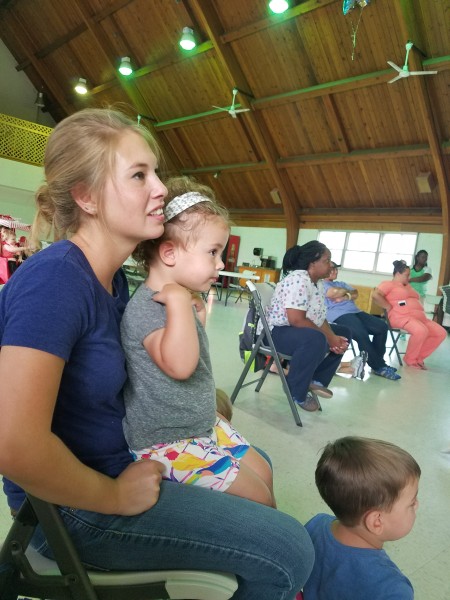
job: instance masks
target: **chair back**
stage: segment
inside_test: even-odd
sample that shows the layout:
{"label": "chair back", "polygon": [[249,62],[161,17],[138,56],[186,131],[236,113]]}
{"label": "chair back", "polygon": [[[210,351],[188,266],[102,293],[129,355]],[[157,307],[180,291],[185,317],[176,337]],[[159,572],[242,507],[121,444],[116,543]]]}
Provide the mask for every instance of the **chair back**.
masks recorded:
{"label": "chair back", "polygon": [[441,286],[440,289],[442,292],[444,298],[443,307],[444,312],[450,314],[450,283],[449,285]]}
{"label": "chair back", "polygon": [[248,279],[248,277],[256,276],[256,271],[248,270],[243,270],[241,273],[242,277],[238,281],[239,285],[243,288],[245,288],[246,283]]}
{"label": "chair back", "polygon": [[[254,284],[251,280],[247,280],[246,285],[252,296],[252,300],[258,317],[259,323],[257,329],[257,338],[253,346],[253,350],[245,363],[244,368],[230,397],[233,404],[239,392],[242,388],[257,382],[255,391],[259,392],[268,374],[270,368],[273,363],[276,365],[284,391],[291,409],[296,425],[301,427],[302,423],[297,409],[286,381],[281,360],[291,360],[290,356],[277,352],[274,344],[264,308],[269,303],[274,291],[273,285],[268,282],[258,284]],[[268,358],[261,376],[257,379],[244,383],[247,375],[259,353]]]}
{"label": "chair back", "polygon": [[258,293],[259,295],[262,308],[265,310],[270,303],[275,289],[275,285],[269,282],[257,283],[256,284],[250,281],[247,284],[247,287],[251,290],[250,286],[248,284],[251,283]]}

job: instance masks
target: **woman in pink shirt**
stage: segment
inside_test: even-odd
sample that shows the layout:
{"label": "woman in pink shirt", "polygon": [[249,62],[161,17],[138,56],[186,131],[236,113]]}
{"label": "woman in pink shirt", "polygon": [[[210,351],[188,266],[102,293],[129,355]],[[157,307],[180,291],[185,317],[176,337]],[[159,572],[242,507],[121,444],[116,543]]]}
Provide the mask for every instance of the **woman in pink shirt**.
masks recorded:
{"label": "woman in pink shirt", "polygon": [[409,333],[410,337],[404,359],[408,366],[420,369],[426,369],[424,361],[443,341],[446,337],[447,333],[443,327],[427,318],[420,300],[420,296],[409,283],[410,269],[404,260],[398,260],[394,263],[393,280],[380,283],[373,293],[373,298],[378,305],[387,310],[389,321],[392,327],[401,328]]}

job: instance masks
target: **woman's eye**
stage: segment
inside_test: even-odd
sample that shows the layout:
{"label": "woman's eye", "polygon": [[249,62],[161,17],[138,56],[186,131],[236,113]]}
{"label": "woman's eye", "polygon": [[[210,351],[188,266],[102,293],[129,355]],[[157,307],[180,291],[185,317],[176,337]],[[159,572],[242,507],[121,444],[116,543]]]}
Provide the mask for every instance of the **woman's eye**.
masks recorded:
{"label": "woman's eye", "polygon": [[145,178],[145,174],[141,171],[136,173],[133,176],[133,178],[139,179],[143,179]]}

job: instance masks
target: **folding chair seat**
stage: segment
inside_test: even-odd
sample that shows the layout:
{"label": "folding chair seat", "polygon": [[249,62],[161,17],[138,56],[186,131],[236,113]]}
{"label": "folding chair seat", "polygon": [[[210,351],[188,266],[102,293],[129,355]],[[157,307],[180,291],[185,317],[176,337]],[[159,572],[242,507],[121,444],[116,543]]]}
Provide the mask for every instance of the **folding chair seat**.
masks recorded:
{"label": "folding chair seat", "polygon": [[[240,390],[245,387],[257,383],[255,391],[259,392],[274,362],[277,367],[281,382],[294,418],[296,425],[302,427],[302,422],[298,410],[298,408],[293,399],[286,380],[281,361],[285,360],[290,361],[292,357],[276,351],[264,310],[269,303],[275,288],[269,283],[263,283],[255,284],[249,280],[246,285],[251,294],[257,313],[259,319],[262,324],[262,330],[257,336],[251,353],[245,364],[244,368],[232,393],[230,399],[233,404]],[[258,353],[263,355],[268,359],[260,376],[252,381],[244,383],[247,376]]]}
{"label": "folding chair seat", "polygon": [[388,327],[388,331],[392,342],[392,345],[389,350],[389,358],[395,350],[395,352],[400,366],[404,366],[401,358],[401,354],[405,354],[405,351],[401,351],[398,346],[398,342],[401,336],[409,335],[407,331],[403,329],[399,328],[392,327],[389,321],[388,315],[385,309],[383,317]]}
{"label": "folding chair seat", "polygon": [[[13,523],[6,539],[0,550],[0,599],[5,600],[16,600],[18,596],[23,596],[48,600],[154,600],[171,599],[226,600],[232,597],[238,586],[234,576],[226,573],[194,571],[117,572],[87,571],[81,563],[76,550],[66,529],[56,506],[28,495]],[[42,528],[57,562],[44,558],[28,545],[38,523]]]}

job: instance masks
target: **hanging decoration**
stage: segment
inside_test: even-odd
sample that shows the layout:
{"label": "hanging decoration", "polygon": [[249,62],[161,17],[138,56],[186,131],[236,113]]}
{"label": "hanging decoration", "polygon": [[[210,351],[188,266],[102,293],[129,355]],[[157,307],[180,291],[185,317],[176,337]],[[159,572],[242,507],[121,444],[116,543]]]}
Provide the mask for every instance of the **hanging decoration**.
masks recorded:
{"label": "hanging decoration", "polygon": [[8,215],[0,215],[0,225],[7,227],[11,229],[18,229],[24,231],[31,231],[31,225],[25,224],[19,220],[12,217]]}
{"label": "hanging decoration", "polygon": [[360,8],[364,8],[366,6],[370,3],[370,0],[344,0],[343,3],[343,14],[346,15],[358,5]]}
{"label": "hanging decoration", "polygon": [[356,42],[358,29],[360,24],[363,9],[370,3],[370,0],[343,0],[343,14],[346,15],[352,11],[356,6],[360,6],[360,11],[358,19],[356,26],[351,21],[352,31],[352,55],[351,57],[353,62],[355,56]]}

